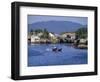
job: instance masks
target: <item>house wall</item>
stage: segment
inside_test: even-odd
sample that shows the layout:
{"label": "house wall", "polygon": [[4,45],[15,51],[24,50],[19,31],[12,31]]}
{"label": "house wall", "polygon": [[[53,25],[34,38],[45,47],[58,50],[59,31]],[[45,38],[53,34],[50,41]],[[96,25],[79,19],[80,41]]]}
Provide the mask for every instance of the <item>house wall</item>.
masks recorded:
{"label": "house wall", "polygon": [[69,33],[65,33],[61,36],[68,38],[66,37],[69,36],[72,38],[70,39],[75,39],[76,36],[75,33],[67,32]]}

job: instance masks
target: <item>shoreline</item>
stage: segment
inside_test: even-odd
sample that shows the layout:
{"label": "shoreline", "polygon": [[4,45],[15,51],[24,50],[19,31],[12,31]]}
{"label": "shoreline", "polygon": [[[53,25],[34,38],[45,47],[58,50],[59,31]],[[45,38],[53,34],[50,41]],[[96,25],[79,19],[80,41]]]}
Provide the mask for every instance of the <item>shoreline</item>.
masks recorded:
{"label": "shoreline", "polygon": [[29,46],[29,44],[34,45],[40,45],[45,44],[46,45],[53,44],[54,45],[59,44],[63,44],[70,45],[74,48],[79,49],[88,49],[87,45],[83,44],[78,44],[77,46],[73,43],[34,43],[30,42],[32,43],[28,43]]}

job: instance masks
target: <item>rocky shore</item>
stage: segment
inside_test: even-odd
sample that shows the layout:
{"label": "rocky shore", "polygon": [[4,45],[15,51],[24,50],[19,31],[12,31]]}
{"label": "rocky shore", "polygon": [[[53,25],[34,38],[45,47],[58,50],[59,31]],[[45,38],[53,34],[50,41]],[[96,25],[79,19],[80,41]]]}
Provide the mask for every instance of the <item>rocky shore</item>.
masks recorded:
{"label": "rocky shore", "polygon": [[88,48],[87,44],[88,45],[87,35],[86,30],[85,32],[83,28],[79,29],[78,31],[74,32],[66,32],[59,34],[54,33],[50,32],[48,32],[45,28],[44,30],[38,29],[34,31],[31,31],[28,35],[28,43],[35,44],[54,44],[63,43],[67,43],[65,44],[69,43],[73,45],[73,47],[83,49],[87,49]]}

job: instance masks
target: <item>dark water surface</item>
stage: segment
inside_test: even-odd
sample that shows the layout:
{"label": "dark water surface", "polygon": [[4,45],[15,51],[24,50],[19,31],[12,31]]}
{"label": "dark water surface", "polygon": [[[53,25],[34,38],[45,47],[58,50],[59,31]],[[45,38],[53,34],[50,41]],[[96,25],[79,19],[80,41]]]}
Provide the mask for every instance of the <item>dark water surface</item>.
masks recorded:
{"label": "dark water surface", "polygon": [[[29,45],[28,46],[28,66],[47,66],[51,65],[49,66],[54,65],[67,65],[82,64],[87,64],[88,58],[87,49],[77,49],[75,48],[69,44],[34,44],[36,45],[31,44]],[[52,49],[55,45],[57,48],[62,48],[62,51],[60,52],[56,52],[52,51]]]}

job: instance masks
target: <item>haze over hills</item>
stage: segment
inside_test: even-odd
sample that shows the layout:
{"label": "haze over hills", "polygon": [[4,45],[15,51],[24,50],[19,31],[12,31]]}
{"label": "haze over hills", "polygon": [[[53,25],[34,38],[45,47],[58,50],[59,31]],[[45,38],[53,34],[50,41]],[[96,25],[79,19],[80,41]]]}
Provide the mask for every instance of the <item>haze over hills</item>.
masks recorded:
{"label": "haze over hills", "polygon": [[28,24],[28,31],[29,33],[31,29],[35,30],[36,29],[42,29],[46,28],[49,32],[59,33],[64,32],[74,32],[78,29],[82,27],[85,27],[86,29],[87,25],[84,25],[77,23],[69,21],[44,21],[42,22],[38,22],[30,24]]}

